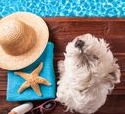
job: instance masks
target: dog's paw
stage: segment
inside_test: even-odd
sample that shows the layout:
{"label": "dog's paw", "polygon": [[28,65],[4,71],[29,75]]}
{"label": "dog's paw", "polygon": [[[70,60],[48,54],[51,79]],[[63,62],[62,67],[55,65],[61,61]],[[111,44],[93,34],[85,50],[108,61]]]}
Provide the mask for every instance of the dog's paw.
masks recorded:
{"label": "dog's paw", "polygon": [[65,61],[61,60],[59,61],[58,62],[58,72],[60,73],[64,72],[64,62]]}

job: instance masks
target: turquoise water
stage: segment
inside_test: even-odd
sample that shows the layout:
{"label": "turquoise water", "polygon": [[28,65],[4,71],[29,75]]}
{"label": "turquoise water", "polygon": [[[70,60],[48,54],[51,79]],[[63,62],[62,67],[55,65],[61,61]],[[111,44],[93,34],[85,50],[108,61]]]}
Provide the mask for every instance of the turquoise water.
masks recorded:
{"label": "turquoise water", "polygon": [[14,12],[21,11],[25,11],[34,13],[40,16],[47,17],[55,16],[59,16],[80,17],[125,17],[125,0],[0,0],[0,17],[3,17],[10,14]]}

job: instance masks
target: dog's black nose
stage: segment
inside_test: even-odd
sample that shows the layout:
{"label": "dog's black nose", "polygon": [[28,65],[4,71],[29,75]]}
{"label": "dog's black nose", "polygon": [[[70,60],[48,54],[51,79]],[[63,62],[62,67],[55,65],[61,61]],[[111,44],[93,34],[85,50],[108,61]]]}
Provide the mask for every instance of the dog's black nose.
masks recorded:
{"label": "dog's black nose", "polygon": [[81,49],[85,44],[85,42],[81,40],[77,40],[75,44],[75,47],[77,47]]}

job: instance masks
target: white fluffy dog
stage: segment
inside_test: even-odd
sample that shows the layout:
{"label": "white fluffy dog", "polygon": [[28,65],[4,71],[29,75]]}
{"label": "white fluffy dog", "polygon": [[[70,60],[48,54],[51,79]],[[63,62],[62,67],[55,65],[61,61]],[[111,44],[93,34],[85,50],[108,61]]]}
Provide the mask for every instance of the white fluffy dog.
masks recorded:
{"label": "white fluffy dog", "polygon": [[116,60],[113,56],[113,55],[108,46],[110,46],[102,39],[98,39],[90,34],[86,34],[77,37],[71,42],[66,46],[65,60],[63,61],[59,61],[58,67],[59,69],[60,76],[60,80],[58,81],[57,96],[57,100],[66,106],[67,106],[67,110],[73,111],[81,113],[86,114],[94,113],[96,111],[105,103],[107,96],[115,86],[113,85],[120,82],[120,73],[119,66],[116,62]]}

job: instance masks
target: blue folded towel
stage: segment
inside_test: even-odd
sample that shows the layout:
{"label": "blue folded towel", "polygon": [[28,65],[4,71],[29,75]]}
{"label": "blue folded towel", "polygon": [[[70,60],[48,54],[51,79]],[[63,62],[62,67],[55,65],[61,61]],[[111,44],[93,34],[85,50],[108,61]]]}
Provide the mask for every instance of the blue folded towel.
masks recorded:
{"label": "blue folded towel", "polygon": [[[43,96],[38,96],[33,90],[32,88],[29,88],[25,90],[21,93],[18,93],[18,90],[19,88],[25,80],[21,77],[14,74],[14,71],[8,71],[8,77],[7,94],[7,101],[22,101],[37,100],[41,100],[46,99],[55,98],[56,89],[55,78],[53,66],[53,50],[54,46],[53,43],[49,42],[48,43],[45,50],[44,51],[37,61],[35,62],[29,66],[19,71],[28,72],[26,73],[30,73],[41,63],[39,62],[43,62],[43,68],[40,73],[39,75],[48,80],[51,84],[51,86],[41,85],[39,85],[42,95]],[[22,61],[23,63],[23,60]]]}

